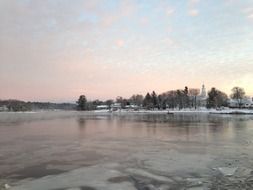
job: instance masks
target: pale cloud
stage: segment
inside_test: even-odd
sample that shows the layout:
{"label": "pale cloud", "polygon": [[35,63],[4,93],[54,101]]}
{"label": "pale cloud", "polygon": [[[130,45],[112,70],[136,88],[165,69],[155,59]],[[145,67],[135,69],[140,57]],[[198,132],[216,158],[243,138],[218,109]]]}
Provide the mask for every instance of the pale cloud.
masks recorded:
{"label": "pale cloud", "polygon": [[136,3],[134,0],[125,0],[121,2],[119,12],[120,12],[122,16],[130,16],[135,12],[137,8]]}
{"label": "pale cloud", "polygon": [[140,24],[143,26],[144,26],[148,25],[149,21],[150,20],[146,17],[142,17],[140,20]]}
{"label": "pale cloud", "polygon": [[252,19],[253,19],[253,7],[248,7],[243,9],[242,8],[242,12],[247,18]]}
{"label": "pale cloud", "polygon": [[253,13],[251,14],[250,15],[249,13],[248,18],[253,19]]}
{"label": "pale cloud", "polygon": [[171,38],[168,37],[162,40],[162,42],[168,47],[172,47],[176,45],[175,41]]}
{"label": "pale cloud", "polygon": [[199,11],[196,9],[193,9],[189,10],[188,14],[193,17],[194,17],[199,15]]}
{"label": "pale cloud", "polygon": [[125,41],[122,39],[118,39],[116,42],[116,46],[120,48],[124,46],[125,45]]}
{"label": "pale cloud", "polygon": [[230,5],[234,5],[240,2],[242,0],[224,0],[226,4]]}
{"label": "pale cloud", "polygon": [[189,0],[189,7],[188,5],[189,9],[188,14],[193,17],[195,17],[199,15],[199,10],[196,8],[200,1],[201,0]]}
{"label": "pale cloud", "polygon": [[252,13],[253,13],[253,8],[252,7],[248,7],[242,10],[242,11],[247,14]]}
{"label": "pale cloud", "polygon": [[100,18],[101,16],[102,18],[101,22],[102,26],[109,27],[118,22],[123,18],[130,17],[134,14],[137,8],[136,3],[135,1],[131,0],[127,0],[125,1],[121,1],[116,10],[108,13],[109,12],[104,12],[100,14]]}
{"label": "pale cloud", "polygon": [[199,3],[201,1],[199,0],[189,0],[190,5],[194,5]]}
{"label": "pale cloud", "polygon": [[104,16],[101,21],[102,26],[109,27],[113,25],[115,23],[120,19],[118,15],[106,15],[108,16]]}
{"label": "pale cloud", "polygon": [[172,8],[170,7],[169,6],[166,10],[166,15],[170,16],[171,15],[176,11]]}

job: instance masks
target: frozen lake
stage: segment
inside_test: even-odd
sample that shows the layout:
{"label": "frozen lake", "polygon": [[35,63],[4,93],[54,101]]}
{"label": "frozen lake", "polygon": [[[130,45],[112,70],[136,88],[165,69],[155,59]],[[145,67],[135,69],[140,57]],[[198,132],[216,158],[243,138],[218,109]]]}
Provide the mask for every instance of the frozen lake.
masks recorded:
{"label": "frozen lake", "polygon": [[253,116],[210,115],[206,113],[200,114],[176,114],[172,115],[160,114],[120,114],[114,115],[110,114],[79,112],[42,112],[38,113],[0,113],[0,188],[4,189],[4,185],[9,184],[13,190],[63,190],[67,189],[84,190],[130,190],[134,189],[143,190],[189,189],[193,190],[204,189],[253,189]]}

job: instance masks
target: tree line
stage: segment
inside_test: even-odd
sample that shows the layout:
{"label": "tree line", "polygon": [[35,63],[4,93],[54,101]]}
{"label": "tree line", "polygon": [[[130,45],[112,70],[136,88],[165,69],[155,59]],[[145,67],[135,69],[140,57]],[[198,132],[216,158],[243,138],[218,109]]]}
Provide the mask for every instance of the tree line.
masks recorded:
{"label": "tree line", "polygon": [[9,100],[0,100],[0,107],[5,107],[7,111],[27,111],[46,110],[76,110],[76,104],[68,103],[59,103],[41,102],[24,102],[26,101],[16,100],[11,99]]}
{"label": "tree line", "polygon": [[[170,108],[172,109],[175,108],[181,109],[188,108],[196,108],[202,105],[204,100],[206,108],[214,108],[227,107],[229,98],[227,94],[221,91],[214,87],[208,92],[207,97],[200,97],[200,90],[191,88],[190,89],[186,86],[183,90],[177,89],[179,90],[171,90],[167,92],[157,95],[155,91],[149,92],[144,96],[140,94],[135,94],[128,98],[124,98],[119,96],[114,100],[110,99],[105,101],[97,100],[92,101],[88,101],[85,95],[80,96],[77,102],[77,110],[94,110],[100,105],[106,105],[110,108],[113,103],[120,103],[123,109],[124,108],[130,105],[134,105],[150,110],[158,109],[158,110]],[[243,88],[239,87],[234,87],[231,91],[230,97],[238,102],[238,107],[241,107],[242,101],[245,97],[245,92]]]}
{"label": "tree line", "polygon": [[[28,102],[17,100],[0,100],[0,108],[4,108],[8,111],[22,111],[45,110],[94,110],[100,105],[105,105],[109,107],[114,103],[120,103],[123,109],[131,105],[135,105],[141,108],[150,110],[159,109],[159,110],[164,109],[170,108],[171,109],[176,108],[180,109],[189,108],[196,108],[200,106],[202,100],[199,96],[200,92],[199,89],[188,88],[187,86],[182,90],[171,90],[167,92],[157,95],[155,91],[149,92],[144,96],[140,94],[135,94],[128,98],[124,98],[119,96],[114,100],[110,99],[105,101],[98,100],[88,101],[85,95],[81,95],[76,103],[77,104],[69,103],[61,103],[39,102]],[[213,87],[208,93],[205,106],[208,108],[219,108],[223,106],[225,107],[228,106],[228,100],[229,98],[227,94]],[[230,98],[234,99],[237,103],[238,107],[241,107],[246,94],[243,88],[239,87],[234,87],[231,91]]]}

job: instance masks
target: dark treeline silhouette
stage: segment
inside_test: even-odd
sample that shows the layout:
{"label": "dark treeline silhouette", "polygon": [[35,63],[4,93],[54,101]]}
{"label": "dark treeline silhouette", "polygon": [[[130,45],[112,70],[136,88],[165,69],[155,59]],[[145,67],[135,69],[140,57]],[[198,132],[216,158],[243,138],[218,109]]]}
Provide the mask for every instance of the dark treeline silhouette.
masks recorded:
{"label": "dark treeline silhouette", "polygon": [[0,100],[0,107],[5,108],[7,112],[8,111],[25,111],[44,110],[75,110],[76,108],[76,104],[66,103],[59,103],[41,102],[28,102],[17,100]]}
{"label": "dark treeline silhouette", "polygon": [[[196,109],[197,107],[204,106],[208,108],[217,108],[224,107],[228,106],[228,102],[229,98],[228,98],[227,94],[213,87],[208,93],[206,97],[202,97],[199,89],[191,88],[190,89],[186,86],[182,91],[181,89],[175,90],[171,90],[161,94],[157,95],[155,91],[149,92],[144,96],[137,94],[132,95],[130,98],[125,98],[118,96],[115,100],[109,100],[103,101],[97,100],[91,101],[87,101],[85,94],[80,96],[77,102],[77,106],[78,110],[93,110],[97,108],[97,106],[106,105],[108,109],[114,103],[119,103],[123,109],[128,107],[130,105],[135,105],[141,108],[149,110],[159,110],[168,108],[173,109],[175,108],[180,109],[190,108]],[[236,100],[240,106],[243,98],[245,98],[245,92],[243,88],[238,87],[234,87],[230,96],[231,98]]]}
{"label": "dark treeline silhouette", "polygon": [[[45,110],[94,110],[101,106],[107,109],[109,109],[116,104],[120,105],[121,108],[128,108],[134,105],[135,107],[150,110],[175,109],[183,109],[187,108],[191,109],[195,109],[198,107],[217,108],[229,106],[228,101],[229,99],[227,94],[213,87],[208,93],[205,97],[201,96],[199,89],[189,88],[187,86],[183,88],[185,89],[171,90],[157,95],[155,91],[149,92],[144,96],[140,94],[134,94],[129,98],[125,98],[118,96],[115,100],[109,99],[105,101],[97,100],[88,101],[85,95],[81,95],[75,104],[69,103],[61,103],[39,102],[28,102],[17,100],[0,100],[0,111],[22,111]],[[235,104],[232,106],[240,108],[243,107],[243,100],[246,98],[244,89],[240,87],[234,87],[231,91],[230,98],[234,100]]]}

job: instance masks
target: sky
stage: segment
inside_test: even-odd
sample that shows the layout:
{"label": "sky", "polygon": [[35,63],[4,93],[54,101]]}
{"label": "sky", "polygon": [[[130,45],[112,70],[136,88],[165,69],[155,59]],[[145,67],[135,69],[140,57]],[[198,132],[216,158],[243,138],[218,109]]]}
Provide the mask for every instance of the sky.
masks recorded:
{"label": "sky", "polygon": [[35,101],[74,101],[83,93],[89,100],[100,99],[113,99],[119,96],[127,98],[134,94],[144,94],[154,90],[159,93],[165,92],[172,89],[183,89],[186,85],[190,88],[200,88],[203,82],[208,90],[213,86],[229,94],[233,86],[240,86],[244,88],[247,95],[253,96],[253,0],[247,0],[93,0],[0,0],[0,99],[17,99]]}

